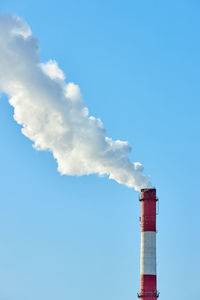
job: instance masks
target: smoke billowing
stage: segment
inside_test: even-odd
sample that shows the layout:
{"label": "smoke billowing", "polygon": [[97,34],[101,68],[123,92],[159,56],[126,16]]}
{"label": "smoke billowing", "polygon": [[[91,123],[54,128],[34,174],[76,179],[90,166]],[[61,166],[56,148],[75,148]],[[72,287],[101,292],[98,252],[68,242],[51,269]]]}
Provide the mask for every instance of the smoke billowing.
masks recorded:
{"label": "smoke billowing", "polygon": [[58,164],[58,170],[61,174],[72,175],[80,175],[91,174],[108,175],[110,179],[114,180],[129,187],[133,187],[137,190],[142,188],[151,186],[148,176],[144,176],[142,164],[137,162],[133,163],[126,156],[132,151],[127,141],[113,140],[107,136],[107,135],[101,120],[89,115],[88,110],[83,101],[79,87],[72,82],[66,83],[64,74],[55,61],[51,60],[46,63],[41,63],[39,52],[39,46],[37,38],[33,35],[29,27],[22,18],[14,16],[0,16],[0,90],[8,95],[10,104],[14,107],[14,118],[18,124],[22,125],[22,133],[32,141],[34,146],[38,150],[47,150],[51,151]]}

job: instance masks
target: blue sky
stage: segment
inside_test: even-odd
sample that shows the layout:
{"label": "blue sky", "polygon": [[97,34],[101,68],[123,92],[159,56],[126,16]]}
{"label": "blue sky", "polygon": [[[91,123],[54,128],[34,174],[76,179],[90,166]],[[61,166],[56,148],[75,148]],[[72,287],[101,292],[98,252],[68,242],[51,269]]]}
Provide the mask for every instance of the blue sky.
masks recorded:
{"label": "blue sky", "polygon": [[[64,71],[68,80],[77,83],[80,87],[90,113],[102,119],[109,136],[117,139],[128,140],[133,149],[130,158],[135,161],[141,161],[155,186],[160,200],[160,213],[158,217],[157,256],[158,286],[162,300],[174,298],[184,300],[191,298],[198,299],[199,267],[199,211],[200,207],[198,194],[200,165],[199,158],[200,143],[199,138],[199,108],[200,47],[199,38],[200,22],[199,18],[200,2],[195,0],[169,1],[67,1],[8,1],[1,1],[1,13],[17,14],[25,19],[40,42],[42,60],[55,59]],[[140,227],[138,219],[140,215],[140,204],[138,200],[139,193],[108,179],[95,176],[74,177],[62,176],[58,173],[56,163],[49,152],[36,152],[32,147],[32,142],[21,134],[20,127],[13,119],[13,110],[4,95],[0,101],[0,134],[1,144],[0,193],[1,197],[0,216],[0,300],[67,299],[108,300],[135,299],[139,288]]]}

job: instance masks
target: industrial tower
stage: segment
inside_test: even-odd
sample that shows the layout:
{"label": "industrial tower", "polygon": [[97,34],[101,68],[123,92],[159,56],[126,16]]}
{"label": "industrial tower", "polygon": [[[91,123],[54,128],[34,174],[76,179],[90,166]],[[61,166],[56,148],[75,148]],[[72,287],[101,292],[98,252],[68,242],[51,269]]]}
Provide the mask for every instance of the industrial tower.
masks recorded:
{"label": "industrial tower", "polygon": [[141,245],[140,268],[140,293],[138,293],[138,297],[141,300],[155,300],[159,297],[159,293],[157,291],[157,287],[156,264],[156,203],[158,199],[156,197],[156,189],[153,188],[149,189],[141,189],[141,196],[139,200],[141,201]]}

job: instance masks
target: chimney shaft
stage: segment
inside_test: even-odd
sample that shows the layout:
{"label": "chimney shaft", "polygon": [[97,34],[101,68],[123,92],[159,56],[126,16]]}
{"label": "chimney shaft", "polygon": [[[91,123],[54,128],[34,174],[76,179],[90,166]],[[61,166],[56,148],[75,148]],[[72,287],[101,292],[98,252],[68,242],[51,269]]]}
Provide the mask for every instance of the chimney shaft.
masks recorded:
{"label": "chimney shaft", "polygon": [[141,204],[141,246],[140,269],[140,292],[137,297],[142,300],[156,300],[159,295],[157,291],[156,263],[156,200],[157,202],[156,193],[156,189],[141,189],[141,199],[140,197]]}

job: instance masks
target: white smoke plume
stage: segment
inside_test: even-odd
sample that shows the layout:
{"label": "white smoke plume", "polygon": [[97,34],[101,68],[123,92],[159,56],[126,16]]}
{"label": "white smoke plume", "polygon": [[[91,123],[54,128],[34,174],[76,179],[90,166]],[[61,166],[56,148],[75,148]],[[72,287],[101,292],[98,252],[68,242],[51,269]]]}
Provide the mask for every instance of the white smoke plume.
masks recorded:
{"label": "white smoke plume", "polygon": [[83,101],[79,87],[72,82],[66,83],[64,74],[55,61],[51,60],[46,63],[41,63],[39,52],[39,46],[37,38],[33,35],[29,27],[24,20],[16,16],[4,16],[0,15],[0,91],[8,95],[10,104],[14,107],[14,118],[18,124],[22,125],[22,133],[32,141],[34,146],[38,150],[46,150],[51,151],[58,164],[58,170],[61,174],[72,175],[82,175],[91,174],[108,175],[110,179],[114,180],[129,187],[134,187],[137,191],[142,188],[151,187],[148,176],[144,176],[142,164],[138,162],[132,163],[126,156],[132,151],[127,141],[113,140],[107,136],[107,135],[101,120],[89,115],[88,110]]}

